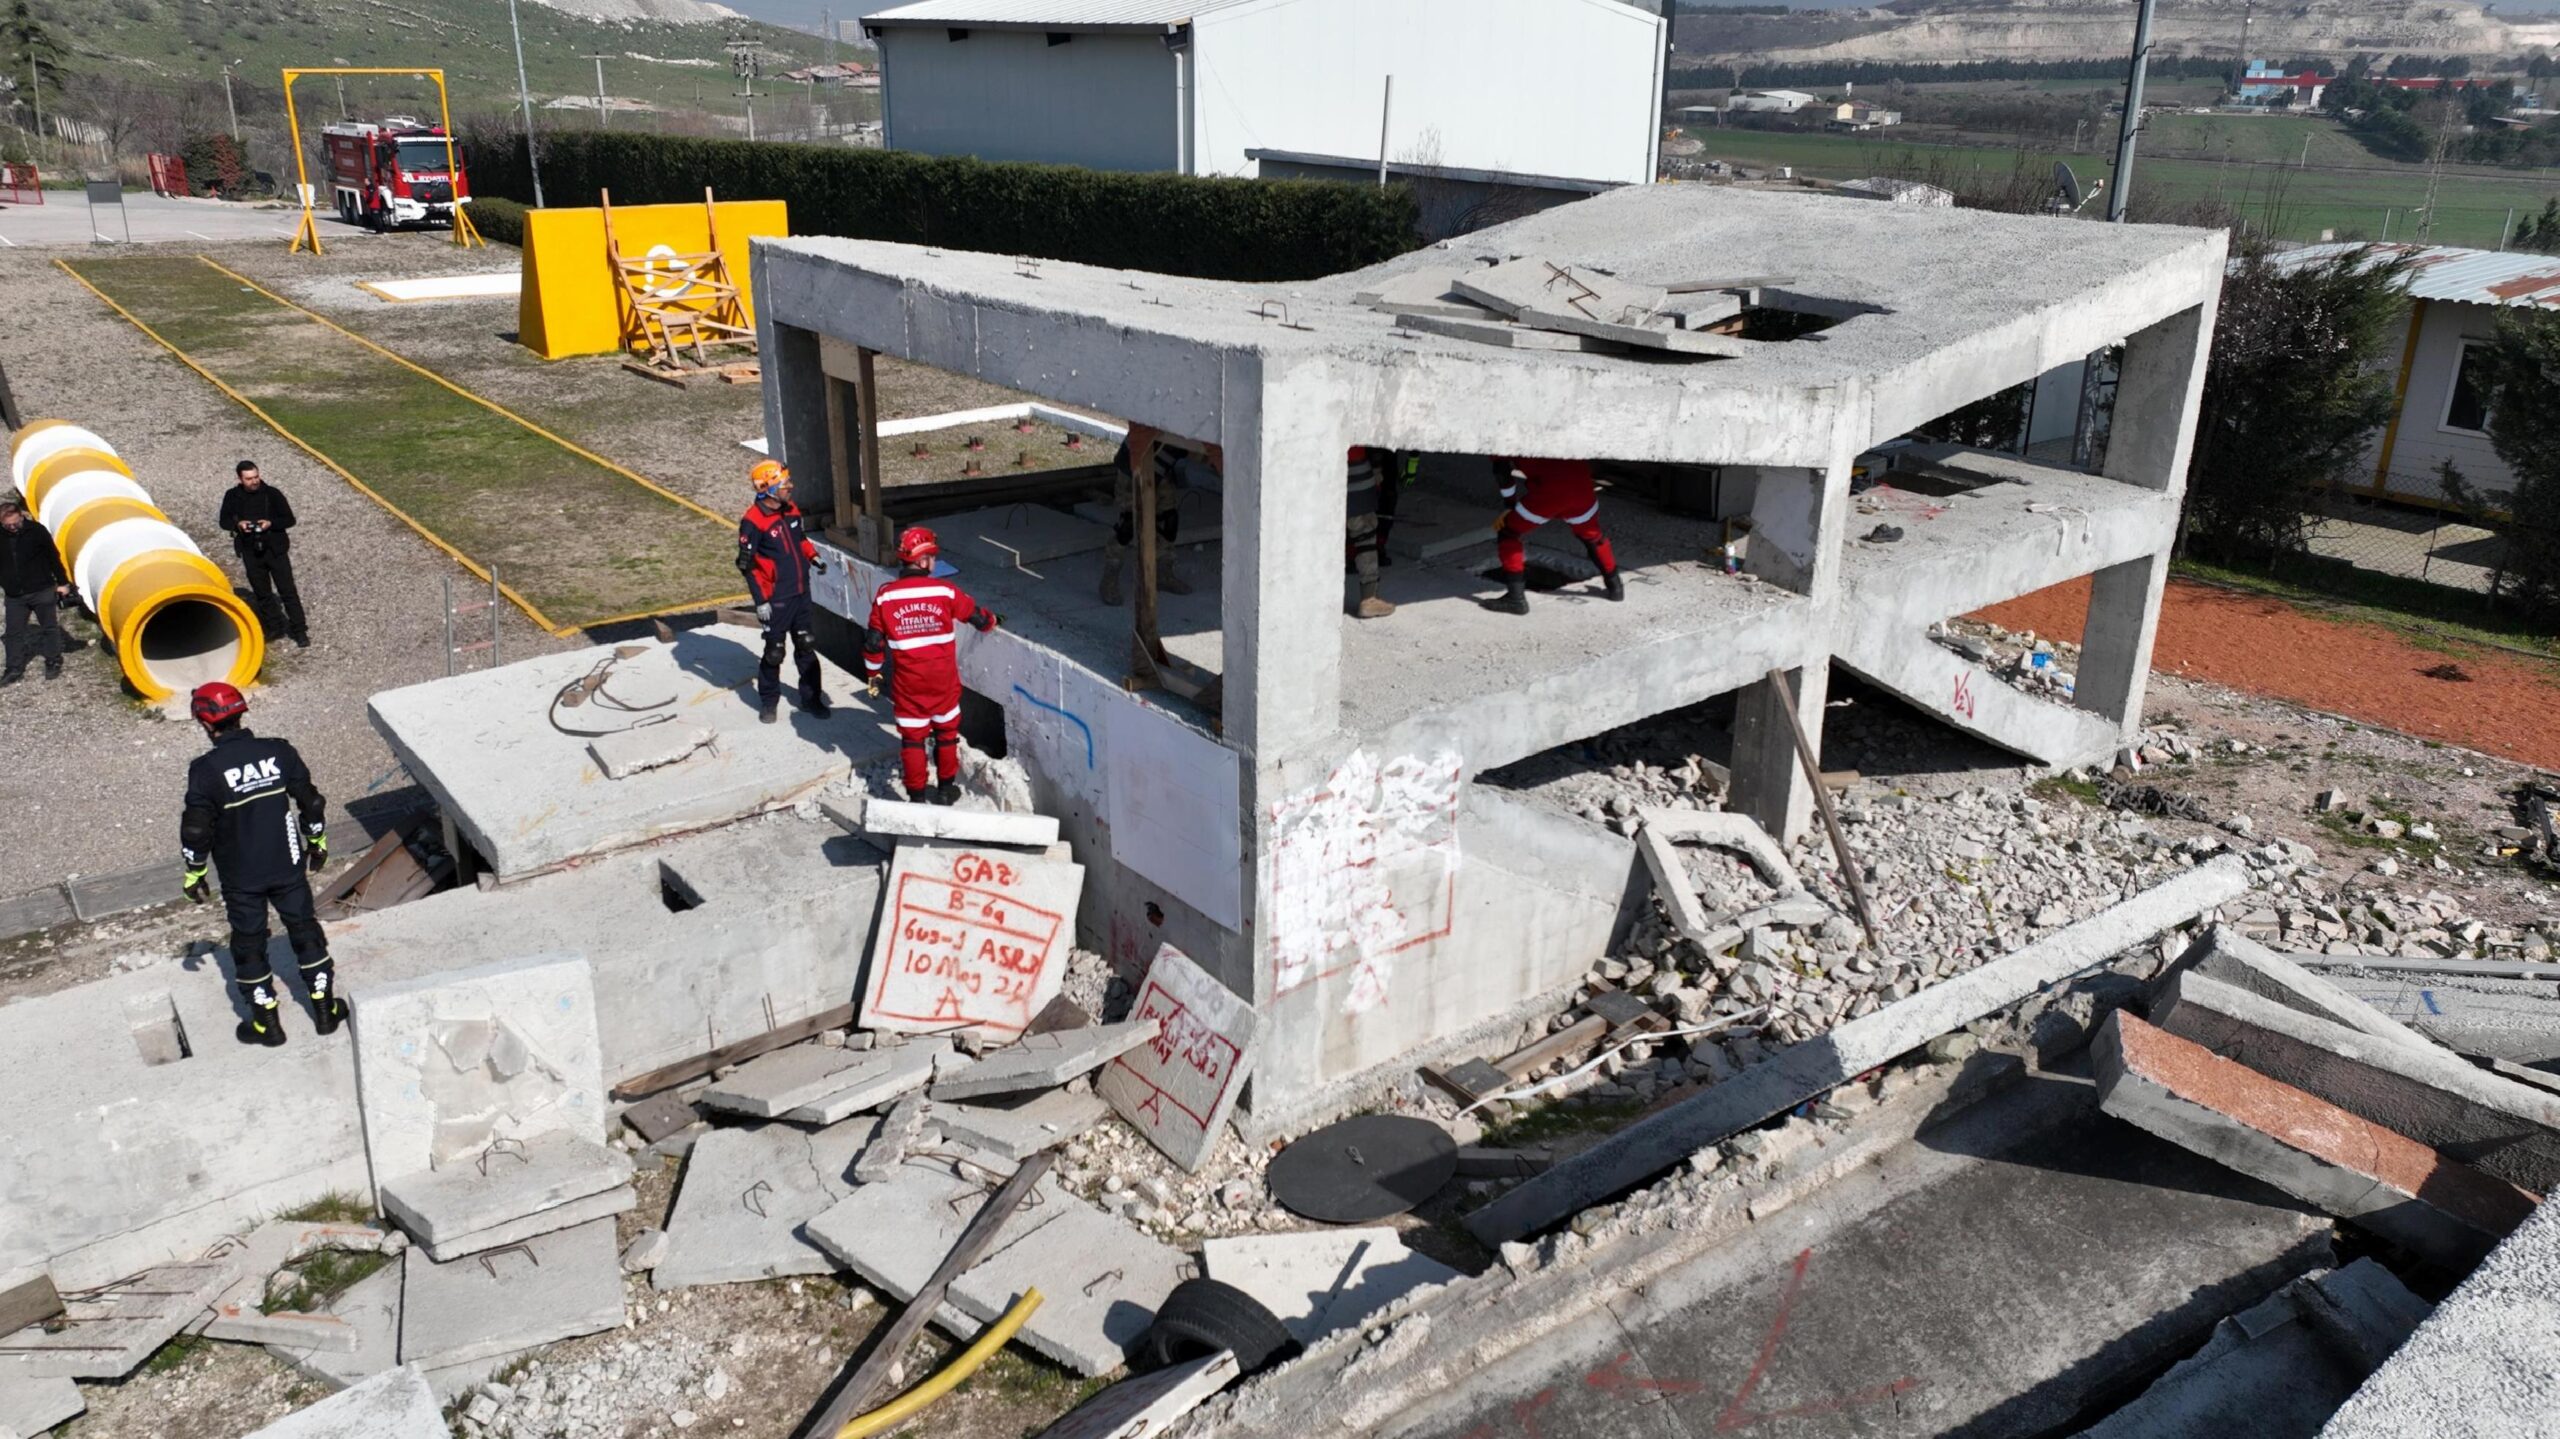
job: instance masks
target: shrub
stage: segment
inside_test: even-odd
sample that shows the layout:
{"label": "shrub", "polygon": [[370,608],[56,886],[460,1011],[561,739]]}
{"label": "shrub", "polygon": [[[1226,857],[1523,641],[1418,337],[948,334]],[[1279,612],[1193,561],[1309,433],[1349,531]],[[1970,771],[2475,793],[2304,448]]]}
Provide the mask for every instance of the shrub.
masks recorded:
{"label": "shrub", "polygon": [[[756,142],[605,131],[563,131],[544,136],[541,160],[546,198],[565,204],[591,204],[602,189],[624,204],[697,202],[708,184],[726,199],[779,199],[788,203],[794,232],[894,241],[1218,279],[1267,281],[1310,278],[1372,264],[1416,246],[1418,214],[1410,189],[1315,181],[1268,181],[1117,172],[811,144]],[[477,194],[531,200],[530,171],[522,137],[466,141],[466,162]]]}
{"label": "shrub", "polygon": [[521,246],[523,242],[525,206],[510,199],[474,193],[466,207],[473,225],[483,237],[493,242]]}

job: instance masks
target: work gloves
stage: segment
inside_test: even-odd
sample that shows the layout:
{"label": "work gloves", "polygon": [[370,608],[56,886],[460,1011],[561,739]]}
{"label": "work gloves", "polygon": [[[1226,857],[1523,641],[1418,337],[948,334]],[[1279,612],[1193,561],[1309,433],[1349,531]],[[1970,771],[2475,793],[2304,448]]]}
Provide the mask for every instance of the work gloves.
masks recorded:
{"label": "work gloves", "polygon": [[880,678],[876,673],[867,678],[867,691],[869,696],[874,699],[878,698],[882,691],[882,683]]}
{"label": "work gloves", "polygon": [[328,839],[324,827],[319,824],[306,824],[305,831],[307,868],[310,873],[319,873],[328,863]]}
{"label": "work gloves", "polygon": [[202,904],[209,901],[210,893],[206,866],[190,862],[182,873],[182,893],[193,903]]}
{"label": "work gloves", "polygon": [[760,603],[755,606],[754,612],[760,623],[770,624],[772,611],[771,603]]}

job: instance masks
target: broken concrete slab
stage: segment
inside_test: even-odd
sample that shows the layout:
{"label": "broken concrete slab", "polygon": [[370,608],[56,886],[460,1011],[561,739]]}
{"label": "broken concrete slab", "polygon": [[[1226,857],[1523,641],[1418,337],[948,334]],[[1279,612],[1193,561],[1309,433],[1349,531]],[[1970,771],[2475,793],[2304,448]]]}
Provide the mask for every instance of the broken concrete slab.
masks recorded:
{"label": "broken concrete slab", "polygon": [[638,1197],[633,1186],[626,1184],[532,1213],[506,1223],[444,1240],[420,1245],[431,1259],[441,1263],[520,1243],[529,1238],[628,1212],[637,1207]]}
{"label": "broken concrete slab", "polygon": [[540,955],[366,988],[354,1026],[356,1066],[366,1145],[376,1186],[417,1172],[470,1161],[496,1141],[524,1141],[556,1131],[602,1141],[606,1099],[590,966],[581,957]]}
{"label": "broken concrete slab", "polygon": [[589,740],[588,752],[608,779],[622,780],[646,771],[678,763],[715,744],[716,734],[710,727],[696,724],[672,723],[648,725]]}
{"label": "broken concrete slab", "polygon": [[1059,823],[1054,817],[922,804],[871,797],[861,802],[859,810],[842,810],[821,802],[832,815],[854,815],[847,827],[861,833],[889,838],[923,838],[962,844],[988,844],[1044,850],[1059,840]]}
{"label": "broken concrete slab", "polygon": [[1019,1037],[1058,991],[1074,941],[1084,874],[1082,865],[1004,852],[908,840],[899,845],[889,876],[887,907],[876,932],[860,1017],[866,1028],[931,1033],[968,1031],[994,1041]]}
{"label": "broken concrete slab", "polygon": [[1355,302],[1391,315],[1408,314],[1482,320],[1496,318],[1495,311],[1455,293],[1450,286],[1457,277],[1479,266],[1451,266],[1403,273],[1389,277],[1374,287],[1355,293]]}
{"label": "broken concrete slab", "polygon": [[86,1404],[75,1381],[66,1376],[37,1376],[23,1372],[22,1367],[0,1359],[0,1435],[14,1435],[32,1439],[85,1412]]}
{"label": "broken concrete slab", "polygon": [[[763,644],[752,627],[720,624],[677,633],[672,644],[565,651],[376,694],[368,704],[369,717],[397,757],[501,879],[520,878],[565,862],[795,804],[845,778],[855,766],[895,755],[897,740],[882,711],[849,701],[825,721],[794,710],[787,724],[759,725],[750,689]],[[608,662],[607,693],[635,704],[657,703],[716,734],[715,742],[690,760],[601,783],[585,738],[561,732],[546,718],[555,697]],[[822,681],[837,697],[853,697],[862,686],[848,672],[822,660]]]}
{"label": "broken concrete slab", "polygon": [[963,1274],[948,1290],[950,1304],[979,1323],[994,1323],[1025,1290],[1037,1287],[1046,1298],[1017,1334],[1017,1341],[1089,1377],[1121,1367],[1130,1349],[1147,1330],[1165,1296],[1189,1274],[1185,1255],[1084,1201],[1070,1196],[1048,1207],[1059,1211],[1029,1237],[1017,1238]]}
{"label": "broken concrete slab", "polygon": [[[969,1178],[939,1164],[904,1165],[891,1180],[861,1186],[805,1226],[810,1239],[843,1266],[899,1302],[909,1301],[923,1288],[1000,1180],[973,1167]],[[1045,1179],[999,1229],[995,1244],[1011,1245],[1048,1225],[1071,1207],[1085,1204],[1053,1179]]]}
{"label": "broken concrete slab", "polygon": [[968,1069],[948,1079],[937,1080],[930,1093],[938,1103],[977,1099],[1058,1087],[1156,1038],[1161,1027],[1155,1019],[1142,1019],[1029,1036],[1006,1047],[983,1053]]}
{"label": "broken concrete slab", "polygon": [[529,1347],[621,1326],[625,1318],[623,1282],[613,1220],[603,1220],[537,1237],[516,1248],[477,1255],[448,1264],[437,1264],[416,1248],[407,1255],[403,1276],[400,1361],[434,1369],[510,1354]]}
{"label": "broken concrete slab", "polygon": [[2133,1401],[2079,1434],[2078,1439],[2219,1439],[2244,1433],[2254,1439],[2314,1439],[2347,1397],[2426,1319],[2431,1307],[2372,1259],[2359,1259],[2341,1268],[2299,1279],[2246,1311],[2222,1321],[2202,1349],[2171,1368]]}
{"label": "broken concrete slab", "polygon": [[668,1249],[652,1272],[652,1286],[663,1292],[692,1286],[834,1272],[838,1266],[810,1240],[805,1227],[811,1219],[856,1191],[848,1171],[877,1128],[873,1122],[860,1120],[813,1132],[789,1125],[710,1130],[695,1145],[667,1222]]}
{"label": "broken concrete slab", "polygon": [[2560,1331],[2560,1205],[2545,1205],[2494,1250],[2330,1420],[2323,1439],[2547,1439],[2560,1408],[2560,1365],[2551,1361],[2551,1337]]}
{"label": "broken concrete slab", "polygon": [[685,1129],[700,1119],[699,1111],[692,1103],[680,1097],[676,1091],[665,1091],[628,1106],[621,1115],[622,1120],[645,1143],[653,1144]]}
{"label": "broken concrete slab", "polygon": [[[1678,933],[1708,953],[1720,953],[1741,942],[1753,929],[1781,924],[1802,928],[1818,924],[1836,913],[1830,905],[1808,894],[1788,858],[1748,816],[1724,812],[1645,807],[1637,812],[1643,823],[1637,844]],[[1769,903],[1739,912],[1709,912],[1702,903],[1676,848],[1680,843],[1699,843],[1739,853],[1777,894]]]}
{"label": "broken concrete slab", "polygon": [[1111,1112],[1108,1104],[1097,1095],[1059,1089],[1014,1103],[950,1104],[936,1109],[935,1121],[947,1136],[996,1157],[1016,1164],[1045,1149],[1084,1134]]}
{"label": "broken concrete slab", "polygon": [[698,1099],[701,1107],[759,1118],[774,1118],[786,1111],[849,1088],[864,1072],[886,1068],[885,1059],[873,1052],[808,1043],[780,1049],[754,1059],[713,1083]]}
{"label": "broken concrete slab", "polygon": [[2460,1271],[2476,1261],[2534,1209],[2536,1197],[2387,1129],[2118,1011],[2106,1018],[2093,1047],[2103,1111],[2379,1234],[2430,1262]]}
{"label": "broken concrete slab", "polygon": [[619,1259],[626,1274],[645,1273],[652,1271],[662,1262],[670,1246],[669,1236],[664,1230],[654,1227],[642,1229],[623,1249]]}
{"label": "broken concrete slab", "polygon": [[2383,1013],[2445,1046],[2465,1054],[2490,1056],[2533,1066],[2560,1060],[2560,1003],[2550,984],[2461,977],[2430,977],[2348,971],[2337,973],[2337,983]]}
{"label": "broken concrete slab", "polygon": [[1233,1353],[1223,1350],[1199,1359],[1123,1379],[1106,1388],[1042,1431],[1037,1439],[1147,1439],[1170,1431],[1170,1425],[1235,1379],[1240,1370]]}
{"label": "broken concrete slab", "polygon": [[786,1111],[782,1117],[794,1123],[825,1126],[890,1103],[932,1082],[936,1077],[968,1062],[952,1051],[946,1038],[917,1038],[887,1049],[872,1051],[870,1064],[843,1073],[853,1082],[821,1098]]}
{"label": "broken concrete slab", "polygon": [[1252,1067],[1264,1019],[1253,1007],[1172,945],[1161,945],[1130,1013],[1133,1020],[1157,1022],[1161,1030],[1152,1041],[1111,1061],[1095,1084],[1098,1093],[1148,1141],[1187,1170],[1196,1171],[1214,1149]]}
{"label": "broken concrete slab", "polygon": [[345,1351],[279,1344],[268,1344],[268,1352],[293,1369],[333,1389],[342,1389],[389,1370],[398,1364],[403,1287],[403,1265],[395,1262],[354,1284],[325,1310],[355,1332],[355,1347]]}
{"label": "broken concrete slab", "polygon": [[1407,1248],[1394,1228],[1377,1226],[1205,1240],[1201,1252],[1205,1276],[1244,1291],[1278,1316],[1302,1346],[1327,1335],[1354,1326],[1417,1289],[1459,1279],[1459,1272]]}
{"label": "broken concrete slab", "polygon": [[2382,1039],[2430,1049],[2438,1048],[2425,1036],[2396,1021],[2329,980],[2225,925],[2208,928],[2180,958],[2177,965],[2335,1024],[2342,1025]]}
{"label": "broken concrete slab", "polygon": [[450,1431],[425,1376],[417,1365],[403,1365],[378,1375],[255,1432],[247,1439],[449,1439]]}
{"label": "broken concrete slab", "polygon": [[940,1131],[933,1121],[934,1107],[922,1093],[910,1093],[891,1107],[878,1124],[871,1139],[853,1165],[852,1176],[859,1183],[868,1184],[888,1181],[905,1162],[912,1151],[938,1140]]}
{"label": "broken concrete slab", "polygon": [[472,1161],[389,1178],[380,1185],[384,1211],[413,1236],[433,1248],[629,1184],[635,1169],[628,1154],[580,1134],[555,1130],[517,1143],[496,1144]]}
{"label": "broken concrete slab", "polygon": [[358,1350],[360,1333],[339,1316],[286,1311],[263,1313],[251,1302],[231,1301],[217,1304],[201,1332],[204,1337],[228,1342],[283,1345],[288,1347],[351,1354]]}
{"label": "broken concrete slab", "polygon": [[54,1331],[37,1325],[0,1337],[0,1361],[14,1360],[28,1377],[119,1378],[130,1372],[181,1331],[204,1320],[214,1303],[240,1278],[237,1264],[219,1260],[160,1266],[107,1288],[66,1298],[65,1312]]}
{"label": "broken concrete slab", "polygon": [[2422,1047],[2345,1028],[2193,971],[2178,976],[2151,1015],[2156,1026],[2281,1083],[2292,1086],[2526,1190],[2542,1194],[2560,1186],[2560,1097],[2497,1077],[2432,1044]]}
{"label": "broken concrete slab", "polygon": [[1668,295],[1659,287],[1633,284],[1604,273],[1554,263],[1542,257],[1531,256],[1462,271],[1450,276],[1449,291],[1500,314],[1517,318],[1531,312],[1557,312],[1615,324],[1640,325],[1660,311]]}
{"label": "broken concrete slab", "polygon": [[1452,314],[1421,311],[1399,311],[1393,321],[1399,328],[1518,350],[1575,352],[1600,348],[1581,336],[1520,324],[1491,315],[1478,319]]}
{"label": "broken concrete slab", "polygon": [[1642,1119],[1467,1216],[1469,1230],[1488,1245],[1515,1240],[1625,1191],[1714,1144],[1961,1026],[2005,1008],[2247,891],[2247,869],[2238,859],[2226,856],[2189,870],[2018,951],[1790,1047],[1687,1100]]}

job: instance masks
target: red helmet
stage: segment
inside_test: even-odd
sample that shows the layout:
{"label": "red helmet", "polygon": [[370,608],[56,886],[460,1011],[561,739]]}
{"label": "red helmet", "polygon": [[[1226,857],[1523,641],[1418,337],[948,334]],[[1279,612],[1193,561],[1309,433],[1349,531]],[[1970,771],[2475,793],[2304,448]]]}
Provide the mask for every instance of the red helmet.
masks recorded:
{"label": "red helmet", "polygon": [[226,682],[216,681],[203,684],[192,691],[190,707],[193,717],[201,723],[216,724],[235,718],[245,713],[247,706],[246,700],[240,690]]}
{"label": "red helmet", "polygon": [[930,529],[923,526],[911,526],[900,533],[898,540],[898,555],[902,562],[911,565],[922,565],[931,562],[939,553],[938,539]]}

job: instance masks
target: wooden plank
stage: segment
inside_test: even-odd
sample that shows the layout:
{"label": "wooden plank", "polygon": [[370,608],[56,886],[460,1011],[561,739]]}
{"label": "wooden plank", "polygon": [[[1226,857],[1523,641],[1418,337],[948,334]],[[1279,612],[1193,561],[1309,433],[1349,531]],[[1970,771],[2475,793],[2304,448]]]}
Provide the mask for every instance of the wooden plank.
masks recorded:
{"label": "wooden plank", "polygon": [[625,370],[680,389],[688,389],[691,381],[681,372],[666,369],[636,361],[625,360],[621,366]]}
{"label": "wooden plank", "polygon": [[1847,845],[1822,770],[1797,713],[1794,692],[1783,669],[1772,668],[1765,677],[1775,693],[1803,771],[1813,787],[1813,795],[1837,861],[1837,865],[1850,890],[1867,947],[1880,947],[1879,929],[1861,878],[1859,862]]}
{"label": "wooden plank", "polygon": [[1601,1015],[1593,1014],[1522,1049],[1492,1062],[1494,1067],[1519,1080],[1600,1040],[1610,1028],[1610,1021]]}
{"label": "wooden plank", "polygon": [[876,371],[876,352],[866,348],[857,350],[856,450],[863,491],[862,514],[866,523],[855,532],[875,548],[866,557],[878,563],[889,563],[894,557],[893,537],[888,533],[879,450],[880,407]]}
{"label": "wooden plank", "polygon": [[868,1410],[878,1392],[885,1388],[909,1345],[940,1308],[947,1286],[982,1259],[1004,1224],[1055,1162],[1055,1151],[1044,1150],[1025,1161],[973,1219],[939,1267],[878,1338],[865,1359],[828,1402],[810,1416],[796,1433],[806,1439],[835,1435],[852,1416]]}
{"label": "wooden plank", "polygon": [[1446,1069],[1423,1065],[1418,1071],[1423,1079],[1466,1105],[1472,1105],[1491,1095],[1499,1093],[1517,1082],[1516,1078],[1483,1059],[1474,1059]]}
{"label": "wooden plank", "polygon": [[855,1021],[855,1005],[847,1004],[798,1020],[760,1036],[743,1040],[626,1080],[614,1087],[611,1097],[627,1103],[711,1074],[723,1066],[738,1063],[779,1048],[805,1041],[825,1030],[850,1026]]}
{"label": "wooden plank", "polygon": [[13,1334],[22,1329],[56,1318],[64,1313],[64,1305],[49,1275],[40,1273],[31,1278],[0,1290],[0,1335]]}
{"label": "wooden plank", "polygon": [[329,880],[315,896],[315,907],[324,909],[345,900],[358,885],[387,859],[390,853],[403,845],[403,833],[395,827],[376,839],[370,847],[350,865]]}

